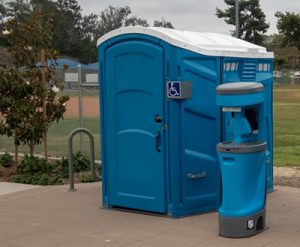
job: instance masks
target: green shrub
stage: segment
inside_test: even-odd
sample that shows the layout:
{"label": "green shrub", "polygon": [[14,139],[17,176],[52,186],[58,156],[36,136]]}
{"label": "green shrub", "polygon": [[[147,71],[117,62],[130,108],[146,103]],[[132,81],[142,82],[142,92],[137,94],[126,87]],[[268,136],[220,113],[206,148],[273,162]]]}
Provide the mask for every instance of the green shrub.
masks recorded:
{"label": "green shrub", "polygon": [[98,175],[100,175],[101,177],[102,173],[102,168],[101,164],[96,164],[95,162],[96,169],[98,173]]}
{"label": "green shrub", "polygon": [[[21,183],[37,185],[49,185],[62,184],[63,182],[61,174],[62,174],[62,168],[61,164],[57,162],[52,164],[48,162],[45,159],[37,157],[32,157],[25,155],[21,163],[17,166],[16,174],[13,178],[14,182]],[[66,163],[64,160],[62,163]]]}
{"label": "green shrub", "polygon": [[81,182],[83,183],[87,183],[94,182],[94,181],[91,175],[82,175],[81,178]]}
{"label": "green shrub", "polygon": [[37,174],[48,173],[52,171],[52,167],[51,166],[47,161],[47,160],[42,158],[36,157],[31,157],[27,155],[25,155],[21,162],[17,167],[17,171],[16,169],[17,174],[35,175]]}
{"label": "green shrub", "polygon": [[59,176],[51,177],[47,174],[43,173],[44,174],[26,175],[22,175],[18,174],[14,176],[13,181],[17,183],[31,184],[36,185],[59,185],[63,184],[63,179]]}
{"label": "green shrub", "polygon": [[63,184],[63,180],[61,176],[59,175],[57,176],[56,176],[50,179],[48,183],[50,185],[62,185]]}
{"label": "green shrub", "polygon": [[79,151],[73,156],[73,162],[74,170],[75,172],[90,171],[91,167],[90,160],[83,154]]}
{"label": "green shrub", "polygon": [[11,155],[10,154],[6,152],[5,154],[0,157],[0,164],[5,167],[8,167],[12,165],[13,164],[13,160]]}
{"label": "green shrub", "polygon": [[[83,154],[81,152],[77,152],[74,156],[73,158],[73,162],[74,172],[77,172],[90,171],[90,162],[88,158]],[[65,178],[69,178],[69,160],[63,157],[61,160],[55,162],[55,163],[53,166],[56,173],[57,174],[61,175],[61,177]]]}
{"label": "green shrub", "polygon": [[23,183],[21,182],[23,177],[20,175],[15,175],[13,179],[14,182],[19,183]]}
{"label": "green shrub", "polygon": [[38,185],[48,185],[49,181],[48,174],[41,174],[40,179],[39,177]]}
{"label": "green shrub", "polygon": [[[25,155],[21,162],[17,167],[16,174],[13,179],[14,182],[38,185],[52,185],[63,184],[63,178],[69,178],[69,161],[64,158],[58,161],[50,163],[46,160],[42,158],[36,157],[32,157]],[[83,154],[81,152],[77,152],[74,156],[74,171],[79,172],[90,171],[90,162],[88,158]],[[90,175],[84,175],[80,178],[82,182],[92,182],[93,180]],[[100,173],[101,167],[98,166],[97,168]]]}
{"label": "green shrub", "polygon": [[65,159],[64,156],[61,160],[57,161],[53,164],[54,168],[54,173],[61,176],[63,178],[68,178],[69,176],[69,163],[68,159]]}
{"label": "green shrub", "polygon": [[40,180],[41,174],[36,174],[32,176],[31,175],[31,179],[30,184],[37,185],[38,185]]}
{"label": "green shrub", "polygon": [[16,174],[18,175],[15,175],[13,180],[15,181],[13,182],[27,184],[31,184],[31,180],[32,180],[31,176],[26,175],[22,175]]}

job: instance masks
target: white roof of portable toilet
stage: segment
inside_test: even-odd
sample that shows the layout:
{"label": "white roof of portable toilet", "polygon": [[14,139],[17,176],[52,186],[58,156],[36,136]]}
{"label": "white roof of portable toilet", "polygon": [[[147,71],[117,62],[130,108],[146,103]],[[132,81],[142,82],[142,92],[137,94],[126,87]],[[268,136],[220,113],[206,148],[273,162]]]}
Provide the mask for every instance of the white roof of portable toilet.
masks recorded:
{"label": "white roof of portable toilet", "polygon": [[239,57],[256,58],[274,58],[274,52],[266,52],[266,48],[259,46],[253,44],[240,39],[238,39],[228,35],[213,33],[204,33],[188,31],[181,31],[172,29],[157,27],[145,27],[136,26],[132,27],[123,27],[110,32],[98,39],[97,46],[109,39],[124,34],[144,34],[159,38],[175,46],[189,50],[201,54],[211,56]]}

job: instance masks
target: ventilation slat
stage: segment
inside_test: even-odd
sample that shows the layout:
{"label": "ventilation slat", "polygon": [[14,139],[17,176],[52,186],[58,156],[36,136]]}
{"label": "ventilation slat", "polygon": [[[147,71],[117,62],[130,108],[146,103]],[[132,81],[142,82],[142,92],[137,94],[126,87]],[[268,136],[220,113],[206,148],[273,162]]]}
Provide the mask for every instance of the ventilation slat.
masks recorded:
{"label": "ventilation slat", "polygon": [[256,77],[256,66],[257,68],[256,62],[252,61],[244,61],[243,65],[242,80],[247,81],[245,80],[250,81],[254,81]]}

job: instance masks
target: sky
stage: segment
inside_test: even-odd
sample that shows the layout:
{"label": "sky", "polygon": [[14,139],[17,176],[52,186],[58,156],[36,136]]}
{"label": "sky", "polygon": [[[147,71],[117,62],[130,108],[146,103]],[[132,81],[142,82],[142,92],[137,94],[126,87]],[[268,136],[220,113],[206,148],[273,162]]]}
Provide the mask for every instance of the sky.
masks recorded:
{"label": "sky", "polygon": [[[216,7],[223,9],[226,7],[224,0],[77,0],[82,8],[84,14],[95,13],[93,14],[98,14],[103,10],[110,5],[122,7],[127,6],[131,8],[133,14],[146,19],[152,24],[153,20],[159,19],[163,16],[167,21],[171,21],[175,29],[204,32],[214,32],[218,33],[229,34],[235,27],[226,24],[223,20],[215,17]],[[267,34],[277,33],[276,22],[277,19],[274,15],[276,11],[288,11],[298,13],[300,13],[300,0],[260,0],[261,7],[266,16],[267,22],[271,24]]]}

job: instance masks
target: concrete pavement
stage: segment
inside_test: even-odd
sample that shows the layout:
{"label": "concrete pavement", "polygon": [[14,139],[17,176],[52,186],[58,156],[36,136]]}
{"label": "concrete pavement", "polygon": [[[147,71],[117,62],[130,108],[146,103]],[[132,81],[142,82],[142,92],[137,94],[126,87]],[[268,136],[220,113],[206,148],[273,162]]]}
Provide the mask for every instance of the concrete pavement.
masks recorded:
{"label": "concrete pavement", "polygon": [[2,182],[0,182],[0,195],[8,194],[20,191],[28,190],[33,189],[39,187],[39,186],[30,185],[14,183]]}
{"label": "concrete pavement", "polygon": [[227,239],[218,236],[218,228],[217,213],[210,213],[178,219],[111,210],[100,209],[101,199],[101,184],[97,183],[76,185],[78,192],[67,192],[67,186],[48,186],[4,195],[0,195],[0,247],[49,247],[53,246],[60,247],[68,246],[101,247],[109,246],[140,247],[169,247],[189,247],[247,246],[290,247],[300,247],[300,189],[284,187],[277,187],[277,191],[268,196],[267,209],[267,224],[271,227],[264,232],[251,238],[241,239]]}

